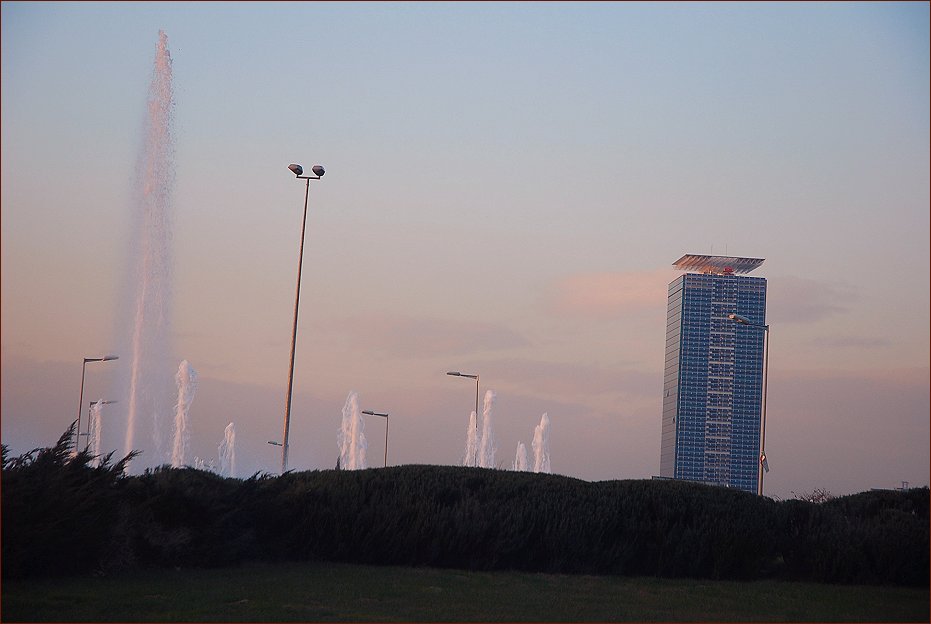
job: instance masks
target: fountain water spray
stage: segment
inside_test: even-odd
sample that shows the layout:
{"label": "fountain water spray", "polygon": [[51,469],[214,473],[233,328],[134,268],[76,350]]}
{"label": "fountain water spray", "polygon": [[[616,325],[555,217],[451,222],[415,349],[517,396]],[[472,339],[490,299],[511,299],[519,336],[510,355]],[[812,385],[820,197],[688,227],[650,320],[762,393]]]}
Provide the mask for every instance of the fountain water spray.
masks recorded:
{"label": "fountain water spray", "polygon": [[102,399],[93,403],[90,412],[88,430],[88,451],[91,455],[97,457],[94,461],[94,465],[99,465],[100,461],[99,456],[101,452],[101,413],[104,402]]}
{"label": "fountain water spray", "polygon": [[218,447],[219,460],[220,464],[219,469],[220,476],[231,477],[236,477],[236,464],[235,445],[236,435],[234,423],[230,422],[226,427],[224,431],[224,439]]}
{"label": "fountain water spray", "polygon": [[475,467],[477,464],[478,438],[477,420],[476,411],[471,411],[468,427],[465,456],[463,465],[469,467]]}
{"label": "fountain water spray", "polygon": [[186,462],[186,456],[189,445],[190,436],[189,429],[189,412],[197,387],[197,374],[187,360],[183,360],[179,366],[175,379],[178,390],[178,396],[175,411],[175,426],[171,465],[176,468],[184,466]]}
{"label": "fountain water spray", "polygon": [[193,467],[198,470],[205,471],[213,472],[217,472],[217,467],[213,460],[206,460],[199,457],[195,456],[193,460]]}
{"label": "fountain water spray", "polygon": [[513,467],[514,471],[528,471],[528,456],[526,447],[522,442],[518,442],[515,460]]}
{"label": "fountain water spray", "polygon": [[353,391],[349,393],[342,411],[342,419],[337,441],[340,452],[339,464],[342,469],[353,470],[366,468],[366,454],[367,444],[364,432],[364,423],[359,407],[357,393]]}
{"label": "fountain water spray", "polygon": [[495,448],[491,418],[496,397],[494,390],[487,390],[484,397],[482,433],[478,451],[478,466],[485,468],[495,468]]}
{"label": "fountain water spray", "polygon": [[[173,150],[171,128],[173,102],[172,67],[166,34],[160,30],[153,75],[148,96],[148,113],[145,124],[145,141],[137,166],[136,194],[133,203],[133,232],[130,242],[131,258],[128,264],[129,273],[126,288],[127,321],[132,325],[126,332],[131,358],[128,385],[129,396],[125,445],[125,451],[142,450],[148,465],[159,465],[167,460],[167,449],[162,429],[170,414],[171,378],[170,338],[171,282],[171,195],[174,179]],[[137,429],[142,429],[147,421],[151,426],[149,440],[137,435]]]}
{"label": "fountain water spray", "polygon": [[535,428],[532,446],[534,457],[534,472],[539,473],[551,473],[549,449],[549,429],[550,421],[546,412],[541,417],[540,424]]}

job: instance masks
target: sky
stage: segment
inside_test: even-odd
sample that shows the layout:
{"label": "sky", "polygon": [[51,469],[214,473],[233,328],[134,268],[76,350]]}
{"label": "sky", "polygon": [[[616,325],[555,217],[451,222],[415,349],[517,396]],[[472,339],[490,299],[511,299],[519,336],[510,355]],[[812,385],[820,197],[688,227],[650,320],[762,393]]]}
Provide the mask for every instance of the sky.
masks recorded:
{"label": "sky", "polygon": [[[286,166],[324,164],[328,173],[310,186],[290,436],[291,469],[333,468],[342,406],[357,391],[361,408],[390,413],[388,464],[459,464],[476,386],[446,371],[480,374],[482,391],[495,390],[496,465],[510,469],[519,441],[529,446],[543,412],[549,416],[552,471],[589,481],[648,478],[659,473],[666,292],[677,259],[688,252],[766,258],[753,275],[767,278],[770,337],[765,493],[785,499],[820,488],[836,494],[929,483],[929,3],[269,3],[2,3],[0,296],[2,440],[15,454],[52,444],[77,416],[83,359],[116,351],[120,286],[129,257],[131,201],[159,30],[167,34],[173,70],[172,353],[198,371],[198,387],[190,409],[192,455],[215,461],[226,423],[236,424],[238,473],[279,470],[282,433],[304,188]],[[117,361],[87,364],[83,399],[109,399],[128,354]],[[385,419],[366,421],[370,467],[382,464]],[[103,409],[105,430],[126,428],[118,402]]]}

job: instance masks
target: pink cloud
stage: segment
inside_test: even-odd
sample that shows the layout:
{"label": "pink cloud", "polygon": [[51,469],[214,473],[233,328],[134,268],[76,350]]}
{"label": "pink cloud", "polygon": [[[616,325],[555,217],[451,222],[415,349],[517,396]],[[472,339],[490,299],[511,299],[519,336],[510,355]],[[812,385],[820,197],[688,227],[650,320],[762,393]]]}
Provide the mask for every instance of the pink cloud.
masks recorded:
{"label": "pink cloud", "polygon": [[605,272],[585,273],[568,276],[554,283],[545,295],[547,305],[551,311],[559,315],[579,317],[596,320],[611,320],[632,312],[648,310],[663,315],[665,310],[668,285],[679,273],[671,269],[660,269],[643,272]]}
{"label": "pink cloud", "polygon": [[[666,303],[668,284],[682,273],[670,269],[659,269],[645,272],[598,272],[577,274],[565,277],[552,284],[545,295],[545,302],[549,310],[557,315],[597,320],[612,320],[632,313],[644,311],[664,315]],[[790,323],[810,322],[845,313],[858,296],[850,285],[819,281],[803,277],[783,276],[768,279],[768,317],[775,322]]]}

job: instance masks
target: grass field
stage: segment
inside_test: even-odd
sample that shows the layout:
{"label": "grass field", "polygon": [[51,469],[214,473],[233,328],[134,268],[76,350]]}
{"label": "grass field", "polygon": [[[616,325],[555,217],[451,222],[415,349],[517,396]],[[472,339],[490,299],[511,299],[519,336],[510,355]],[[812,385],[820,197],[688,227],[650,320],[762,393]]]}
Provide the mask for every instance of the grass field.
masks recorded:
{"label": "grass field", "polygon": [[239,567],[209,570],[149,570],[116,577],[18,581],[3,582],[1,621],[126,621],[199,622],[222,621],[290,622],[301,621],[814,621],[929,621],[929,591],[925,589],[826,585],[769,581],[747,583],[668,579],[577,576],[503,572],[483,572],[316,563],[250,564]]}

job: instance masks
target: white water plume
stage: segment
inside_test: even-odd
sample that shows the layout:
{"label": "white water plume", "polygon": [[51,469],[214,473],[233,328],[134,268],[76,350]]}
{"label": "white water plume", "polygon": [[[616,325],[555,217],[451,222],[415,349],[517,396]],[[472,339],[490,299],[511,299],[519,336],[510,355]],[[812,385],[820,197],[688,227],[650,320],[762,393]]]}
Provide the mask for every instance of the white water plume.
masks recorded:
{"label": "white water plume", "polygon": [[514,471],[528,471],[528,455],[526,447],[522,442],[518,442],[515,460],[513,467]]}
{"label": "white water plume", "polygon": [[186,464],[186,456],[190,441],[189,422],[189,412],[197,387],[197,374],[187,360],[183,360],[180,364],[175,377],[178,392],[175,410],[175,424],[171,463],[173,467],[179,468]]}
{"label": "white water plume", "polygon": [[492,419],[493,407],[497,396],[493,390],[487,390],[484,397],[482,432],[478,452],[478,463],[479,467],[488,468],[495,468],[495,447],[492,426]]}
{"label": "white water plume", "polygon": [[[163,463],[169,458],[163,430],[169,426],[171,391],[170,325],[171,295],[171,196],[174,180],[173,150],[171,128],[173,103],[172,66],[166,34],[160,30],[153,74],[149,90],[144,144],[137,163],[132,215],[133,230],[129,243],[130,252],[122,313],[127,327],[122,347],[130,353],[129,378],[126,382],[129,397],[124,451],[143,450],[142,462],[151,467]],[[142,435],[147,425],[149,436]]]}
{"label": "white water plume", "polygon": [[89,454],[97,458],[93,460],[94,465],[100,465],[100,460],[99,456],[101,452],[101,436],[102,428],[101,413],[104,402],[102,399],[92,403],[89,416],[88,429],[88,442],[87,447]]}
{"label": "white water plume", "polygon": [[236,436],[235,425],[231,422],[226,427],[224,431],[224,439],[218,447],[219,461],[219,475],[226,477],[236,477],[236,459],[235,448]]}
{"label": "white water plume", "polygon": [[465,456],[463,461],[463,465],[469,467],[475,467],[477,464],[478,440],[477,417],[475,411],[471,411],[467,433],[466,447]]}
{"label": "white water plume", "polygon": [[348,396],[342,411],[342,420],[338,435],[337,443],[340,450],[339,464],[341,469],[350,470],[366,469],[366,456],[367,444],[364,432],[364,424],[359,407],[357,392],[351,391]]}
{"label": "white water plume", "polygon": [[550,421],[546,412],[541,417],[540,423],[535,429],[532,444],[534,459],[534,472],[539,473],[551,473],[549,446],[549,433]]}
{"label": "white water plume", "polygon": [[206,460],[199,457],[195,456],[193,460],[193,467],[199,470],[212,472],[216,473],[217,469],[216,465],[213,460]]}

